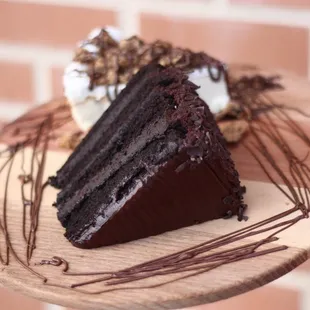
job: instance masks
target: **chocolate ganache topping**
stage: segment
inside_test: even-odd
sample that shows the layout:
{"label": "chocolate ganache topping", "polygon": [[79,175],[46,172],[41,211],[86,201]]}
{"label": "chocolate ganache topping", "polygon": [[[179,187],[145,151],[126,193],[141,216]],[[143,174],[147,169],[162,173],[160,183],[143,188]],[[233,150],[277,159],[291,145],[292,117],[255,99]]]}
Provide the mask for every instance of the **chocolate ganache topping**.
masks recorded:
{"label": "chocolate ganache topping", "polygon": [[[157,63],[166,67],[174,67],[189,71],[206,66],[209,71],[210,77],[215,81],[219,80],[222,74],[226,74],[225,64],[202,52],[196,53],[188,49],[174,47],[171,43],[159,40],[151,43],[147,43],[137,36],[133,36],[127,39],[116,43],[106,30],[101,29],[99,35],[94,38],[84,41],[78,49],[73,60],[88,65],[88,73],[91,78],[90,88],[100,85],[107,85],[126,84],[135,73],[136,73],[144,66],[151,63]],[[215,67],[219,70],[215,75],[210,68]],[[88,47],[93,45],[93,49]]]}

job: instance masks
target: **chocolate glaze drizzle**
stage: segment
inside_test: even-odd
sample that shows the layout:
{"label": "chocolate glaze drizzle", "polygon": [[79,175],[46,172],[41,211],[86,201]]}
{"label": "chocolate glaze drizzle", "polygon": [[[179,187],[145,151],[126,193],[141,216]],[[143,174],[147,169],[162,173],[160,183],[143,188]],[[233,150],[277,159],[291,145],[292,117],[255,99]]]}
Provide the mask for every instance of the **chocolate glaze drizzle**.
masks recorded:
{"label": "chocolate glaze drizzle", "polygon": [[[52,108],[51,111],[39,114],[37,118],[30,117],[26,114],[20,118],[4,127],[0,136],[4,141],[11,140],[18,142],[14,142],[5,149],[1,151],[1,157],[8,155],[6,160],[0,169],[0,175],[6,167],[9,166],[6,182],[9,183],[11,170],[16,154],[20,153],[22,158],[21,165],[21,173],[18,177],[21,184],[22,224],[22,235],[24,240],[27,245],[26,258],[27,269],[34,250],[36,246],[36,234],[39,223],[39,214],[43,192],[47,185],[43,178],[44,169],[49,141],[57,139],[62,134],[56,131],[72,120],[68,106],[65,103]],[[3,219],[0,218],[0,229],[5,237],[6,247],[6,260],[0,255],[0,260],[3,265],[9,265],[9,252],[16,256],[14,249],[12,248],[7,227],[7,216],[6,212],[8,195],[8,188],[6,187],[4,192],[3,213]],[[24,152],[26,147],[32,147],[32,153],[29,174],[25,169],[25,156]],[[30,197],[26,197],[25,190],[26,186],[30,186]],[[29,218],[30,227],[28,233],[26,230],[27,218]],[[17,259],[20,263],[25,264],[20,258]],[[37,167],[37,171],[35,176],[35,167]]]}
{"label": "chocolate glaze drizzle", "polygon": [[[242,143],[242,147],[254,157],[271,182],[289,199],[293,206],[272,217],[225,235],[179,251],[171,254],[119,270],[94,272],[70,271],[69,264],[64,258],[55,256],[47,260],[43,260],[35,265],[48,265],[62,268],[63,275],[69,277],[89,276],[93,278],[88,281],[80,281],[72,282],[70,286],[59,285],[52,282],[29,266],[32,255],[36,245],[36,234],[39,223],[40,206],[44,189],[47,184],[43,179],[43,174],[47,150],[49,141],[55,138],[54,130],[68,122],[69,118],[59,119],[56,110],[41,119],[39,123],[33,126],[24,119],[20,119],[19,126],[8,125],[3,131],[17,132],[25,139],[9,147],[0,154],[8,156],[0,169],[0,174],[8,167],[4,197],[2,218],[0,218],[0,231],[4,235],[6,244],[5,253],[0,253],[0,262],[4,265],[8,265],[10,254],[26,269],[41,280],[46,285],[68,289],[87,294],[97,294],[118,290],[128,289],[151,288],[203,273],[229,263],[285,250],[286,246],[271,246],[266,249],[260,247],[278,240],[277,235],[302,220],[309,217],[310,205],[310,168],[307,162],[308,156],[300,157],[290,145],[282,133],[287,130],[303,142],[306,146],[310,147],[310,138],[300,125],[291,118],[288,111],[293,108],[286,107],[275,102],[264,92],[269,89],[280,88],[274,79],[257,76],[253,78],[243,78],[235,81],[229,79],[231,94],[240,104],[242,115],[249,122],[250,134]],[[21,182],[21,194],[23,209],[23,220],[22,235],[27,245],[27,251],[24,258],[18,256],[12,245],[7,225],[7,211],[8,189],[11,171],[17,151],[23,153],[26,146],[33,146],[31,165],[31,171],[26,173],[23,160],[19,178]],[[174,274],[179,276],[172,280],[147,286],[143,285],[128,286],[128,284],[148,278]],[[268,236],[258,241],[227,249],[226,246],[249,237],[262,234],[268,232]],[[284,157],[289,168],[289,175],[284,172],[277,162],[270,146],[277,149]],[[100,283],[105,287],[100,290],[86,290],[87,285]],[[24,187],[31,185],[31,198],[25,197]],[[30,218],[30,231],[26,231],[27,212],[29,208]],[[34,165],[37,165],[37,172],[34,176]],[[285,184],[287,189],[282,188],[279,183]],[[288,219],[288,215],[296,214],[293,218]],[[297,109],[293,109],[299,113],[308,116]],[[257,84],[254,88],[253,81]],[[40,151],[41,157],[37,156]]]}
{"label": "chocolate glaze drizzle", "polygon": [[[203,52],[194,52],[189,49],[174,47],[171,43],[159,40],[149,43],[147,43],[137,36],[133,36],[120,42],[115,42],[106,30],[102,29],[100,33],[94,38],[84,41],[82,45],[77,49],[73,60],[87,65],[88,67],[87,73],[90,78],[89,89],[91,90],[97,86],[104,85],[107,89],[107,97],[110,102],[112,100],[108,89],[109,84],[114,86],[115,97],[118,93],[118,86],[121,84],[126,84],[138,70],[147,64],[156,63],[163,65],[165,67],[176,67],[188,72],[205,67],[208,71],[210,78],[215,82],[219,81],[223,75],[226,80],[228,79],[226,65]],[[88,44],[94,45],[98,48],[98,52],[90,52],[86,49]]]}

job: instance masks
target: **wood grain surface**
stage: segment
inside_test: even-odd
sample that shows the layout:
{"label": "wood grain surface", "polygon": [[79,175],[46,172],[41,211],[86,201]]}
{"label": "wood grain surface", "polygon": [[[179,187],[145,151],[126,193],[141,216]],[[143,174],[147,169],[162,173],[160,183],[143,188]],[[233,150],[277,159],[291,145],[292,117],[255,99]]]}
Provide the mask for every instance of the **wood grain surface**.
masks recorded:
{"label": "wood grain surface", "polygon": [[[3,266],[0,272],[0,281],[2,285],[44,301],[79,309],[173,309],[213,302],[240,294],[261,286],[284,275],[308,259],[310,251],[310,226],[308,220],[302,220],[294,226],[278,235],[279,240],[270,244],[264,245],[262,250],[279,245],[289,246],[287,250],[231,263],[205,273],[153,288],[141,288],[177,278],[180,274],[151,278],[127,285],[126,289],[100,294],[86,294],[71,290],[44,285],[41,280],[31,274],[17,263],[12,256],[9,266]],[[62,275],[61,267],[45,266],[34,266],[35,263],[56,255],[68,260],[72,271],[83,271],[116,270],[169,254],[234,231],[252,224],[292,207],[291,202],[270,182],[253,157],[240,145],[231,150],[243,183],[247,187],[246,202],[249,206],[247,213],[250,219],[246,222],[239,222],[234,218],[228,220],[220,219],[120,245],[91,250],[82,250],[73,247],[63,236],[64,231],[56,217],[56,210],[52,205],[57,192],[49,186],[44,194],[39,218],[40,222],[37,237],[37,246],[30,264],[36,270],[49,279],[49,283],[66,285],[91,278],[86,276],[73,277]],[[25,257],[26,245],[22,237],[22,208],[20,194],[20,184],[16,177],[20,174],[21,154],[18,154],[13,168],[11,181],[9,185],[8,228],[13,247],[21,258]],[[310,88],[308,82],[290,74],[283,79],[287,90],[271,94],[278,101],[285,104],[297,106],[310,113]],[[45,176],[53,175],[66,159],[68,153],[54,150],[48,152]],[[287,138],[301,156],[307,153],[308,148],[288,134]],[[262,239],[266,234],[260,234],[225,247],[228,248]],[[295,119],[300,120],[306,131],[310,129],[309,121],[296,113],[292,113]],[[101,282],[87,287],[88,292],[106,289]],[[25,171],[29,170],[31,150],[27,149],[25,156]],[[3,202],[4,175],[0,177],[1,191],[0,201]],[[0,248],[4,250],[4,235],[0,235]],[[140,288],[127,289],[138,285]],[[278,162],[281,166],[281,157]]]}

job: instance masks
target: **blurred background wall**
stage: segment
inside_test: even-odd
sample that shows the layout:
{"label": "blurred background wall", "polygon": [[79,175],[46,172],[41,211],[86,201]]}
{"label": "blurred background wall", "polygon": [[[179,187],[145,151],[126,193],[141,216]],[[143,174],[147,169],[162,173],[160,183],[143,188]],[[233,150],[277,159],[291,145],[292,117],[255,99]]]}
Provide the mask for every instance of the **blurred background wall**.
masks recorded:
{"label": "blurred background wall", "polygon": [[[163,39],[171,41],[180,46],[198,50],[203,50],[229,63],[245,63],[258,65],[263,68],[279,68],[290,71],[306,78],[310,77],[309,52],[310,0],[27,0],[14,0],[6,1],[0,0],[0,123],[8,121],[16,117],[32,106],[62,95],[62,74],[64,66],[70,61],[75,44],[84,38],[92,28],[109,24],[119,27],[128,35],[139,34],[146,40]],[[310,263],[306,264],[296,271],[272,284],[245,295],[204,307],[196,308],[202,310],[244,310],[249,309],[280,310],[310,310]],[[29,309],[33,310],[46,309],[54,309],[50,306],[0,289],[0,310]]]}
{"label": "blurred background wall", "polygon": [[139,34],[147,40],[162,39],[169,40],[182,47],[189,47],[195,50],[203,50],[229,63],[249,63],[268,68],[283,68],[305,77],[309,76],[309,60],[310,0],[27,0],[0,1],[0,120],[12,119],[35,103],[40,103],[62,94],[62,86],[61,77],[63,69],[70,59],[76,42],[84,38],[92,28],[108,24],[118,26],[128,35]]}

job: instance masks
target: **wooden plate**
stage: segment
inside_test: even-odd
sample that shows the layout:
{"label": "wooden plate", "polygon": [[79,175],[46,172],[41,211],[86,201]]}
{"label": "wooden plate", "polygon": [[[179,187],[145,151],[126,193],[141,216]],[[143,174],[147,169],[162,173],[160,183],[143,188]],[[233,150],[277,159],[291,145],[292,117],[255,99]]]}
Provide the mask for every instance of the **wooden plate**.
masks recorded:
{"label": "wooden plate", "polygon": [[[310,226],[308,220],[302,220],[294,226],[278,235],[279,239],[271,244],[264,245],[264,249],[280,245],[289,246],[287,250],[273,253],[228,264],[208,272],[152,288],[125,289],[101,294],[86,294],[71,290],[44,285],[40,279],[30,273],[11,256],[10,265],[1,267],[0,276],[1,284],[27,295],[51,303],[81,309],[162,309],[179,308],[212,302],[234,296],[256,288],[276,279],[290,271],[308,259],[310,251]],[[31,267],[49,279],[49,283],[67,285],[92,278],[83,276],[76,277],[62,275],[62,267],[46,266],[34,266],[34,263],[50,258],[55,255],[63,258],[70,262],[70,271],[83,271],[116,270],[166,255],[234,231],[252,224],[291,208],[292,204],[268,179],[257,163],[243,148],[238,146],[232,150],[234,160],[241,175],[243,184],[247,186],[246,202],[249,206],[247,213],[250,219],[246,222],[239,222],[234,218],[227,220],[221,219],[121,245],[112,246],[93,250],[83,250],[75,248],[63,237],[64,231],[56,217],[56,210],[52,206],[57,191],[49,187],[44,194],[39,219],[39,228],[37,234],[37,245],[30,263]],[[20,194],[20,182],[17,178],[20,173],[22,157],[18,154],[15,160],[9,185],[9,203],[7,208],[8,228],[12,245],[19,257],[25,261],[27,248],[22,236],[22,208]],[[283,103],[292,104],[310,112],[310,88],[308,83],[292,75],[286,75],[284,80],[287,90],[272,95]],[[45,177],[53,175],[66,159],[68,153],[49,150],[47,157]],[[143,287],[171,280],[181,276],[177,274],[148,279],[127,286],[139,286]],[[306,154],[308,147],[288,135],[287,138],[300,155]],[[265,236],[261,234],[238,242],[234,245],[241,245],[261,239]],[[95,291],[105,289],[102,282],[88,286],[87,291]],[[25,171],[29,170],[31,149],[25,151]],[[295,112],[294,117],[302,122],[306,129],[310,129],[309,122]],[[0,199],[2,203],[5,174],[0,177],[1,189]],[[4,251],[4,237],[2,232],[0,238],[1,251]]]}

